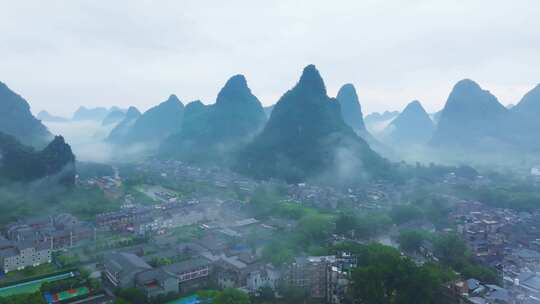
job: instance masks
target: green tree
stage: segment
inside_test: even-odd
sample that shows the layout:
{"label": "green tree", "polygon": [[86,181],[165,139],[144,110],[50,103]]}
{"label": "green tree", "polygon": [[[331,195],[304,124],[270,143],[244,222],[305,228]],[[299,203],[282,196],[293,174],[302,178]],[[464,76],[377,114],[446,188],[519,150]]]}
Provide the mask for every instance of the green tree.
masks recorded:
{"label": "green tree", "polygon": [[251,302],[249,296],[245,293],[237,289],[229,288],[228,288],[219,293],[215,298],[213,302],[215,304],[250,304]]}
{"label": "green tree", "polygon": [[285,243],[274,240],[268,245],[263,249],[263,258],[270,262],[276,266],[280,266],[290,261],[294,257],[294,253],[292,249]]}
{"label": "green tree", "polygon": [[413,253],[417,253],[419,250],[423,242],[426,238],[425,234],[419,231],[413,230],[406,230],[408,231],[403,231],[399,234],[398,238],[398,242],[401,249],[406,252]]}
{"label": "green tree", "polygon": [[355,232],[355,237],[362,239],[369,239],[375,236],[386,228],[391,225],[391,219],[387,215],[378,213],[370,213],[359,218]]}
{"label": "green tree", "polygon": [[358,224],[358,220],[356,216],[349,214],[342,213],[339,216],[336,220],[336,233],[344,235],[348,235],[355,230],[356,230]]}
{"label": "green tree", "polygon": [[117,293],[118,297],[123,299],[127,301],[132,304],[145,304],[146,300],[146,296],[145,295],[140,289],[134,288],[126,288],[128,289],[123,289],[118,291]]}
{"label": "green tree", "polygon": [[173,264],[173,262],[170,258],[162,257],[156,257],[152,258],[149,264],[154,267],[158,267],[168,265]]}
{"label": "green tree", "polygon": [[496,271],[490,268],[485,267],[480,265],[475,265],[471,263],[466,263],[463,267],[460,272],[466,278],[474,278],[479,280],[484,283],[488,284],[500,284],[500,277]]}
{"label": "green tree", "polygon": [[275,299],[275,293],[273,289],[267,286],[263,287],[261,287],[258,291],[257,300],[266,303],[272,303]]}
{"label": "green tree", "polygon": [[44,298],[39,291],[35,293],[29,294],[24,294],[6,297],[0,297],[0,304],[26,304],[30,303],[35,304],[44,304],[48,303],[44,300]]}
{"label": "green tree", "polygon": [[421,210],[416,207],[409,205],[400,205],[402,206],[397,206],[393,207],[390,213],[391,218],[394,223],[399,225],[402,224],[412,221],[420,219],[424,216]]}
{"label": "green tree", "polygon": [[283,297],[283,302],[287,304],[307,303],[306,302],[306,301],[309,297],[308,293],[305,289],[297,287],[289,286],[282,286],[279,288],[279,292]]}
{"label": "green tree", "polygon": [[444,264],[450,266],[454,268],[460,268],[465,263],[468,256],[468,251],[467,247],[465,243],[458,235],[454,234],[443,234],[435,239],[434,244],[434,253],[437,258]]}
{"label": "green tree", "polygon": [[407,304],[412,303],[433,304],[438,303],[438,296],[444,282],[448,279],[447,275],[432,266],[417,266],[412,260],[401,256],[399,252],[393,248],[377,244],[365,246],[356,246],[354,247],[358,253],[359,266],[352,271],[352,288],[350,288],[352,298],[358,303],[381,304]]}
{"label": "green tree", "polygon": [[333,224],[331,216],[322,214],[315,213],[313,214],[309,214],[301,218],[299,222],[298,229],[299,233],[303,236],[304,241],[308,242],[313,241],[319,241],[329,236],[333,229]]}
{"label": "green tree", "polygon": [[201,301],[201,302],[205,303],[209,303],[215,299],[220,293],[219,291],[215,290],[199,290],[198,292],[197,290],[197,295]]}

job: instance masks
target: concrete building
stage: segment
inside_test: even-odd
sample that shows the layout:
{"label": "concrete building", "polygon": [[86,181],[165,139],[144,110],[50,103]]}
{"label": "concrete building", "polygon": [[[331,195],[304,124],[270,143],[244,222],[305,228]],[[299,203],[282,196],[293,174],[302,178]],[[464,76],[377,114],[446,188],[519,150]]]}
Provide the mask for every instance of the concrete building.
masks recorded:
{"label": "concrete building", "polygon": [[211,261],[201,257],[183,261],[169,265],[163,266],[163,270],[177,278],[178,282],[178,290],[182,293],[186,293],[207,287],[211,270]]}
{"label": "concrete building", "polygon": [[27,267],[37,266],[52,262],[51,249],[46,243],[42,243],[35,246],[30,242],[18,242],[2,241],[0,248],[0,264],[4,273],[6,273],[17,270],[21,270]]}
{"label": "concrete building", "polygon": [[318,257],[297,257],[294,262],[290,264],[284,275],[284,282],[286,285],[304,289],[313,299],[325,299],[327,296],[328,269],[336,262],[336,256],[320,256]]}
{"label": "concrete building", "polygon": [[130,288],[135,287],[135,279],[137,274],[144,271],[152,269],[146,262],[135,254],[122,252],[113,252],[104,255],[104,274],[107,279],[114,287],[123,288]]}
{"label": "concrete building", "polygon": [[266,287],[271,288],[273,291],[277,288],[279,280],[281,279],[281,274],[278,269],[277,269],[270,264],[262,265],[259,268],[255,269],[248,273],[246,280],[246,288],[249,293],[254,293],[258,292],[261,288]]}
{"label": "concrete building", "polygon": [[135,287],[143,291],[147,299],[155,298],[155,297],[168,295],[171,294],[176,294],[179,292],[179,288],[178,279],[172,275],[160,268],[145,270],[140,272],[135,275]]}
{"label": "concrete building", "polygon": [[84,222],[80,222],[77,218],[70,214],[66,213],[61,213],[55,216],[39,218],[34,218],[26,219],[9,224],[6,230],[6,234],[7,238],[15,242],[30,242],[37,246],[41,243],[45,243],[54,250],[66,248],[70,248],[77,245],[84,240],[95,240],[95,229],[91,224]]}

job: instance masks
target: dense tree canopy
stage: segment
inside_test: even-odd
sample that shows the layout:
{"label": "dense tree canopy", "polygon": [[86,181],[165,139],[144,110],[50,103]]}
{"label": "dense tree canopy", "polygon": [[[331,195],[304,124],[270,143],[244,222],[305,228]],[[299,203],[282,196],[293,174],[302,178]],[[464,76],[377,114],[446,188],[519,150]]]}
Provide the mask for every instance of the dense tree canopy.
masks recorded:
{"label": "dense tree canopy", "polygon": [[220,292],[214,299],[212,303],[217,304],[247,304],[251,303],[249,296],[245,293],[237,289],[235,289],[229,288],[231,289],[226,289]]}
{"label": "dense tree canopy", "polygon": [[405,257],[402,257],[398,251],[392,248],[377,244],[373,244],[359,248],[359,267],[352,272],[352,282],[351,295],[355,303],[376,304],[408,304],[412,303],[425,304],[438,303],[438,296],[445,281],[451,278],[447,271],[432,265],[422,266],[418,266],[411,260]]}

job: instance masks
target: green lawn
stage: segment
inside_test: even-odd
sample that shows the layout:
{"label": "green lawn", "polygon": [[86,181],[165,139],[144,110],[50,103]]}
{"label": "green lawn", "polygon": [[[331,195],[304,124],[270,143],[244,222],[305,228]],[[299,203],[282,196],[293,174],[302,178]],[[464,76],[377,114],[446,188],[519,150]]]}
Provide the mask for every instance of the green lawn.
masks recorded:
{"label": "green lawn", "polygon": [[3,284],[22,280],[26,278],[40,276],[60,271],[53,264],[49,263],[41,265],[34,267],[29,267],[22,270],[14,271],[6,273],[6,277],[1,280],[0,281]]}

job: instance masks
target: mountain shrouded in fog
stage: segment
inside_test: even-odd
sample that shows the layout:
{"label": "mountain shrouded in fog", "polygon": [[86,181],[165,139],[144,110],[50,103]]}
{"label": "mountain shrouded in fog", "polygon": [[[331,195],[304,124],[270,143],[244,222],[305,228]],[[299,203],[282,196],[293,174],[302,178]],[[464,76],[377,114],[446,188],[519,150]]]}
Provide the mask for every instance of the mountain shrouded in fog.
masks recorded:
{"label": "mountain shrouded in fog", "polygon": [[431,138],[435,129],[435,125],[419,101],[415,100],[406,106],[404,110],[386,127],[384,133],[385,141],[393,145],[406,144],[426,144]]}
{"label": "mountain shrouded in fog", "polygon": [[50,114],[50,113],[44,110],[42,111],[41,111],[37,114],[36,118],[44,122],[66,122],[69,120],[66,118],[62,117]]}
{"label": "mountain shrouded in fog", "polygon": [[336,99],[340,106],[342,117],[345,123],[351,127],[360,137],[366,141],[373,150],[382,155],[389,158],[393,158],[393,151],[376,139],[366,128],[361,107],[355,87],[351,84],[345,84],[339,89]]}
{"label": "mountain shrouded in fog", "polygon": [[17,141],[15,137],[0,132],[0,178],[6,179],[12,181],[21,181],[26,182],[48,177],[55,177],[59,183],[67,185],[73,185],[75,181],[75,158],[69,145],[65,143],[63,137],[57,135],[42,151],[36,151],[31,147],[26,146]]}
{"label": "mountain shrouded in fog", "polygon": [[438,147],[443,147],[470,148],[474,147],[481,148],[490,148],[483,146],[482,141],[499,142],[507,131],[505,127],[508,117],[509,112],[497,99],[495,96],[488,91],[481,88],[478,84],[471,80],[466,79],[458,82],[454,87],[449,96],[442,113],[436,130],[431,141],[431,145]]}
{"label": "mountain shrouded in fog", "polygon": [[540,112],[540,84],[537,84],[532,90],[525,94],[518,104],[511,108],[512,111],[520,114],[525,116],[529,115],[534,116],[538,119]]}
{"label": "mountain shrouded in fog", "polygon": [[4,83],[0,82],[0,132],[13,136],[23,144],[38,147],[43,147],[48,141],[52,139],[52,135],[42,123],[32,115],[28,102],[23,98],[8,88]]}
{"label": "mountain shrouded in fog", "polygon": [[364,117],[364,122],[368,131],[372,134],[376,135],[382,132],[389,124],[393,119],[399,115],[399,111],[386,111],[382,113],[375,112],[369,114]]}
{"label": "mountain shrouded in fog", "polygon": [[115,124],[121,122],[125,117],[126,113],[127,112],[117,108],[113,108],[115,109],[111,109],[105,118],[101,122],[103,126],[105,126]]}
{"label": "mountain shrouded in fog", "polygon": [[326,174],[338,178],[348,178],[349,174],[357,176],[374,173],[375,168],[385,161],[371,150],[365,141],[355,134],[352,128],[347,125],[342,118],[339,104],[335,99],[328,97],[325,85],[318,71],[314,65],[310,65],[305,68],[299,81],[292,89],[285,93],[275,105],[269,120],[261,134],[252,141],[240,155],[238,166],[240,170],[259,178],[281,178],[292,182],[296,182],[311,178],[321,177]]}
{"label": "mountain shrouded in fog", "polygon": [[184,117],[182,125],[182,130],[187,134],[193,134],[197,133],[202,124],[206,124],[206,120],[208,117],[208,113],[210,106],[204,105],[201,101],[197,100],[187,104],[184,111]]}
{"label": "mountain shrouded in fog", "polygon": [[75,111],[73,115],[72,120],[77,121],[89,120],[96,121],[101,121],[106,117],[109,112],[109,110],[103,107],[90,108],[84,107],[86,106],[81,106]]}
{"label": "mountain shrouded in fog", "polygon": [[339,90],[336,98],[340,105],[341,109],[342,116],[344,121],[354,130],[364,131],[365,127],[360,102],[359,102],[355,87],[351,84],[345,84]]}
{"label": "mountain shrouded in fog", "polygon": [[167,100],[148,110],[141,115],[128,127],[123,136],[119,136],[115,140],[116,143],[150,143],[159,144],[162,140],[170,135],[180,131],[184,112],[184,106],[176,95],[170,95]]}
{"label": "mountain shrouded in fog", "polygon": [[180,132],[171,136],[165,140],[161,147],[161,154],[191,161],[202,161],[221,162],[228,158],[228,154],[246,142],[262,128],[266,120],[266,115],[260,102],[251,92],[243,75],[237,75],[230,78],[218,94],[215,104],[206,107],[198,101],[191,103],[186,107],[184,123]]}
{"label": "mountain shrouded in fog", "polygon": [[509,128],[511,131],[510,138],[518,145],[523,148],[532,150],[536,152],[540,150],[540,83],[522,97],[519,103],[510,109],[511,116],[511,120],[509,124]]}
{"label": "mountain shrouded in fog", "polygon": [[115,126],[115,128],[111,131],[106,140],[112,143],[120,143],[125,137],[133,126],[137,120],[141,115],[140,111],[134,106],[129,107],[123,120]]}

